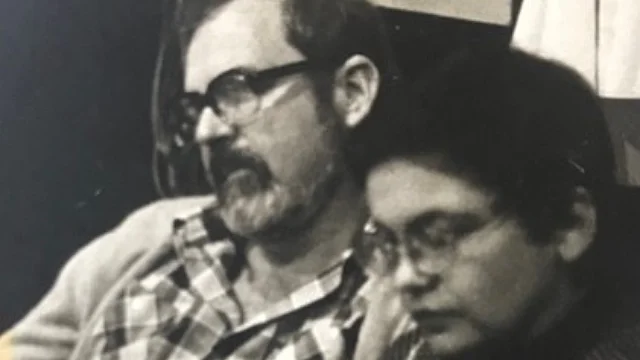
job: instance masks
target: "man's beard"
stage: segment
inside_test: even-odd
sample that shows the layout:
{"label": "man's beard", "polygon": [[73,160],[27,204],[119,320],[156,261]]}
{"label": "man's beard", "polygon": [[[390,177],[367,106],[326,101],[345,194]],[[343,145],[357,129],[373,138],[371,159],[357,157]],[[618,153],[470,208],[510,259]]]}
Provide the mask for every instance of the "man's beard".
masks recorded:
{"label": "man's beard", "polygon": [[286,232],[291,232],[303,227],[319,210],[329,197],[329,193],[334,186],[336,175],[331,166],[314,178],[313,183],[292,185],[283,183],[274,178],[265,162],[258,157],[246,152],[237,150],[230,150],[223,153],[218,153],[209,166],[209,175],[216,188],[219,202],[217,213],[231,233],[245,237],[264,237],[275,238]]}

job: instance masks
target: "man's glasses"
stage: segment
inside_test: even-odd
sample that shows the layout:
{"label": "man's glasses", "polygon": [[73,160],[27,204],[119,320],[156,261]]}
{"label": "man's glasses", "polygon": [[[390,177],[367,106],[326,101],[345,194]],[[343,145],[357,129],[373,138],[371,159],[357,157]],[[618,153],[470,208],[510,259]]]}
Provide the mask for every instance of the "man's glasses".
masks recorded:
{"label": "man's glasses", "polygon": [[338,65],[338,62],[314,62],[307,60],[303,60],[259,71],[254,71],[246,69],[233,69],[221,74],[210,82],[204,94],[193,92],[182,93],[169,103],[171,114],[170,132],[174,133],[176,145],[181,146],[192,142],[195,128],[203,110],[208,106],[226,124],[238,126],[245,126],[256,120],[255,114],[261,109],[261,96],[275,85],[278,79],[298,73],[309,71],[329,70]]}

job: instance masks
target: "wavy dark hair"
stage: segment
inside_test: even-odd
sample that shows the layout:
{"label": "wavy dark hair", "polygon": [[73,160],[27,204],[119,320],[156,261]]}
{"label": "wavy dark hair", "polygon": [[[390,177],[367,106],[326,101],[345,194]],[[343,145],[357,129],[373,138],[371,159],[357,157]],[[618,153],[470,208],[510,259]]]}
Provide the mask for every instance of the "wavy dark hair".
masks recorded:
{"label": "wavy dark hair", "polygon": [[[176,146],[169,124],[176,120],[166,101],[183,89],[183,56],[194,32],[213,10],[231,0],[165,0],[160,48],[155,70],[152,99],[152,117],[155,145],[153,151],[153,170],[156,187],[162,196],[186,195],[210,192],[211,188],[205,182],[203,169],[197,147],[182,149]],[[281,0],[283,17],[287,31],[287,40],[309,59],[321,61],[325,60],[344,59],[353,54],[361,54],[370,58],[378,66],[382,80],[379,94],[370,116],[386,117],[383,110],[390,102],[388,94],[395,93],[393,83],[399,82],[400,77],[382,17],[375,6],[365,0]],[[355,140],[359,135],[353,134]]]}
{"label": "wavy dark hair", "polygon": [[598,276],[597,267],[602,265],[597,258],[612,231],[612,194],[616,187],[614,154],[606,120],[598,98],[587,83],[574,71],[558,63],[538,58],[504,46],[485,46],[463,47],[443,59],[439,65],[426,69],[411,91],[414,112],[387,122],[371,122],[368,131],[361,137],[362,156],[348,161],[360,186],[365,186],[367,175],[373,168],[391,158],[411,156],[424,156],[435,159],[430,165],[445,173],[461,178],[496,195],[495,210],[515,216],[530,232],[536,241],[547,242],[555,230],[568,228],[576,222],[572,209],[576,187],[584,187],[592,197],[597,211],[597,229],[596,240],[582,260],[576,273],[589,278]]}
{"label": "wavy dark hair", "polygon": [[424,154],[444,157],[444,161],[439,162],[442,171],[464,178],[497,194],[503,206],[521,216],[535,230],[564,225],[569,219],[572,189],[577,186],[585,186],[598,201],[605,199],[615,182],[615,162],[608,128],[599,100],[584,80],[574,71],[562,65],[502,46],[482,47],[464,47],[442,60],[440,65],[426,70],[412,91],[415,112],[388,122],[376,122],[362,138],[363,156],[349,161],[357,180],[363,185],[369,170],[389,158]]}

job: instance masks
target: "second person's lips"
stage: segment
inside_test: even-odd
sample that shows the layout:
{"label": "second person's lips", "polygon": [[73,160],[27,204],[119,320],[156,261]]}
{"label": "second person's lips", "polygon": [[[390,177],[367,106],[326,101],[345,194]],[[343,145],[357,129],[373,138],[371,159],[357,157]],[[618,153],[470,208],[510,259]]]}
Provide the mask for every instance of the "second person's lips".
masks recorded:
{"label": "second person's lips", "polygon": [[459,316],[459,312],[453,310],[441,309],[422,308],[420,309],[416,309],[410,311],[413,318],[420,322],[425,321],[429,321],[433,319],[440,319]]}

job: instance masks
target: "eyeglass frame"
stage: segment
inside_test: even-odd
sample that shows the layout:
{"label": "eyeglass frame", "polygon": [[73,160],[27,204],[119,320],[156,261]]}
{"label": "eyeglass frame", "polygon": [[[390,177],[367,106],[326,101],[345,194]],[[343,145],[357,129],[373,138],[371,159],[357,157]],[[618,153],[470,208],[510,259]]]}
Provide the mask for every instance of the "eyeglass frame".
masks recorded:
{"label": "eyeglass frame", "polygon": [[[193,142],[193,135],[198,121],[205,108],[209,107],[225,124],[243,127],[256,121],[256,117],[252,116],[261,109],[261,96],[273,87],[279,79],[299,73],[311,71],[326,70],[331,70],[339,65],[343,61],[315,61],[304,59],[257,71],[246,68],[235,68],[225,71],[209,82],[204,94],[197,92],[181,92],[169,100],[169,108],[173,111],[171,115],[179,118],[174,120],[178,129],[172,130],[173,141],[179,148]],[[231,121],[230,116],[225,116],[220,106],[220,95],[215,95],[216,90],[219,93],[224,80],[230,80],[235,78],[235,85],[243,84],[247,87],[240,90],[253,97],[243,100],[251,107],[243,112],[242,116],[234,116]],[[196,114],[187,114],[188,110],[196,111]],[[193,109],[185,109],[190,105]],[[189,100],[190,104],[183,103]]]}
{"label": "eyeglass frame", "polygon": [[[371,268],[380,275],[387,275],[393,273],[398,267],[403,256],[409,261],[416,272],[422,275],[431,275],[435,272],[440,272],[445,270],[453,264],[458,245],[472,236],[495,229],[505,223],[510,218],[503,214],[499,215],[495,214],[491,217],[477,220],[474,224],[465,226],[461,229],[455,230],[452,239],[445,241],[441,250],[435,250],[433,244],[429,245],[430,240],[420,239],[414,235],[406,235],[402,240],[390,229],[379,223],[373,218],[369,218],[361,230],[361,241],[365,242],[364,246],[373,246],[373,252],[378,251],[381,258],[369,260],[384,262],[382,272]],[[380,267],[380,263],[373,265]]]}

